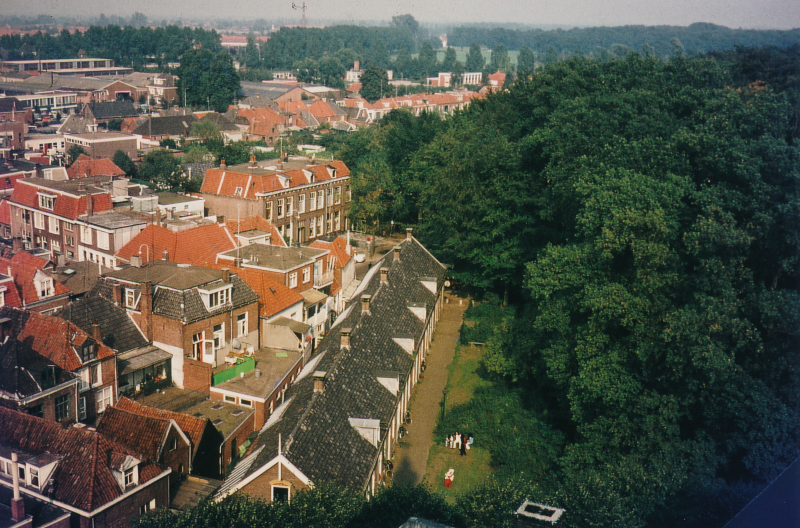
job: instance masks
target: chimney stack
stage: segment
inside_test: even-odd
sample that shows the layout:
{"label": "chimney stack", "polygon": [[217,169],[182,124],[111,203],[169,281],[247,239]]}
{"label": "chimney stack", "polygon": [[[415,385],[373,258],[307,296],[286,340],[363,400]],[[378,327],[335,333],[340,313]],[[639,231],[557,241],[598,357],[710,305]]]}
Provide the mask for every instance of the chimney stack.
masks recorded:
{"label": "chimney stack", "polygon": [[66,256],[62,254],[59,254],[57,258],[57,266],[56,271],[59,272],[63,272],[66,267]]}
{"label": "chimney stack", "polygon": [[356,60],[354,63],[353,67],[354,71],[360,71],[360,61]]}
{"label": "chimney stack", "polygon": [[315,393],[322,392],[324,391],[324,384],[326,372],[322,371],[315,371],[312,376],[313,378],[314,389],[313,389]]}
{"label": "chimney stack", "polygon": [[94,317],[92,327],[92,337],[98,344],[102,344],[102,335],[101,328],[96,317],[95,319]]}
{"label": "chimney stack", "polygon": [[386,267],[381,267],[380,270],[380,280],[381,284],[388,284],[388,279],[389,269]]}
{"label": "chimney stack", "polygon": [[221,159],[219,168],[223,170],[225,170],[227,167],[225,160],[226,159]]}
{"label": "chimney stack", "polygon": [[86,212],[88,217],[92,217],[94,212],[93,207],[93,197],[91,194],[87,194],[86,197]]}
{"label": "chimney stack", "polygon": [[230,269],[226,267],[221,269],[222,273],[222,278],[223,282],[228,283],[230,283]]}
{"label": "chimney stack", "polygon": [[140,309],[141,317],[140,319],[142,332],[149,341],[152,341],[152,285],[150,281],[145,281],[141,283],[141,290]]}
{"label": "chimney stack", "polygon": [[243,259],[240,257],[238,257],[234,259],[234,267],[239,268],[241,268],[243,263]]}
{"label": "chimney stack", "polygon": [[115,305],[119,306],[122,302],[122,285],[118,283],[114,283],[112,286],[112,299]]}
{"label": "chimney stack", "polygon": [[12,518],[16,523],[22,521],[25,516],[24,500],[20,495],[19,468],[18,458],[16,453],[12,452],[11,455],[12,467],[13,497],[11,502]]}
{"label": "chimney stack", "polygon": [[366,295],[366,294],[361,296],[361,302],[362,314],[366,313],[369,314],[370,312],[370,307],[371,295]]}
{"label": "chimney stack", "polygon": [[409,227],[410,228],[406,228],[406,238],[407,240],[411,240],[412,238],[412,233],[413,229]]}
{"label": "chimney stack", "polygon": [[165,248],[162,253],[162,260],[165,261],[169,261],[169,253],[167,249]]}
{"label": "chimney stack", "polygon": [[249,168],[257,168],[257,163],[256,158],[254,154],[251,154],[249,162]]}
{"label": "chimney stack", "polygon": [[393,260],[394,262],[398,262],[400,261],[401,249],[399,246],[397,246],[393,248]]}
{"label": "chimney stack", "polygon": [[349,328],[340,328],[340,345],[341,349],[349,349],[350,345],[350,336],[352,329],[348,327]]}
{"label": "chimney stack", "polygon": [[225,224],[225,216],[223,215],[219,215],[218,213],[217,218],[217,223],[222,226],[226,225]]}

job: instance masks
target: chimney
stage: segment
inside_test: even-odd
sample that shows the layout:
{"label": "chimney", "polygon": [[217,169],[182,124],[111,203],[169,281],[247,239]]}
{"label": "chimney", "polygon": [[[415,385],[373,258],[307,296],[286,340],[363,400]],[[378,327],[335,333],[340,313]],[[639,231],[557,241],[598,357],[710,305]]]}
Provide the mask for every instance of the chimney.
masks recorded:
{"label": "chimney", "polygon": [[141,255],[134,255],[136,256],[131,256],[130,261],[130,263],[131,267],[140,268],[142,267],[142,259]]}
{"label": "chimney", "polygon": [[94,216],[93,215],[94,211],[93,210],[93,198],[91,194],[87,194],[86,197],[86,212],[88,217]]}
{"label": "chimney", "polygon": [[326,372],[322,371],[315,371],[312,376],[313,378],[314,389],[313,389],[315,393],[320,393],[324,391],[324,384]]}
{"label": "chimney", "polygon": [[370,307],[371,295],[366,295],[366,294],[361,296],[361,302],[362,314],[365,313],[369,314],[370,312]]}
{"label": "chimney", "polygon": [[262,376],[262,371],[259,369],[254,369],[254,377],[258,378]]}
{"label": "chimney", "polygon": [[400,261],[401,249],[399,246],[397,246],[393,248],[393,260],[394,262],[398,262]]}
{"label": "chimney", "polygon": [[240,257],[238,257],[234,259],[234,267],[239,268],[241,268],[243,263],[243,259]]}
{"label": "chimney", "polygon": [[219,168],[223,170],[224,170],[228,167],[227,166],[225,162],[225,159],[221,159]]}
{"label": "chimney", "polygon": [[389,269],[386,267],[381,267],[380,270],[380,280],[381,284],[388,284],[388,279]]}
{"label": "chimney", "polygon": [[114,283],[112,286],[112,299],[115,304],[119,306],[122,302],[122,285],[118,283]]}
{"label": "chimney", "polygon": [[230,283],[230,269],[226,267],[221,269],[222,273],[222,278],[223,282],[228,283]]}
{"label": "chimney", "polygon": [[225,224],[225,216],[223,215],[218,214],[217,217],[217,223],[222,226],[226,225]]}
{"label": "chimney", "polygon": [[356,71],[360,71],[360,61],[356,60],[355,62],[354,60],[353,70]]}
{"label": "chimney", "polygon": [[22,521],[25,516],[25,512],[24,501],[20,495],[19,470],[18,458],[16,453],[12,452],[11,455],[12,466],[13,496],[11,503],[12,515],[12,520],[16,522]]}
{"label": "chimney", "polygon": [[44,174],[43,169],[40,163],[37,163],[35,167],[35,173],[36,177],[40,178],[44,178]]}
{"label": "chimney", "polygon": [[161,209],[159,208],[157,208],[155,212],[155,223],[157,226],[161,226]]}
{"label": "chimney", "polygon": [[167,220],[172,220],[174,216],[174,209],[168,209],[166,210],[167,216]]}
{"label": "chimney", "polygon": [[57,266],[56,271],[59,272],[63,272],[66,267],[66,256],[62,254],[59,254],[57,258]]}
{"label": "chimney", "polygon": [[253,154],[251,154],[249,164],[249,168],[257,168],[257,164],[255,155]]}
{"label": "chimney", "polygon": [[341,328],[340,333],[340,345],[341,349],[349,349],[350,345],[350,336],[352,329],[348,327],[349,328]]}
{"label": "chimney", "polygon": [[410,228],[406,228],[406,238],[407,240],[411,240],[412,238],[412,233],[413,229],[409,227]]}
{"label": "chimney", "polygon": [[140,305],[141,319],[140,317],[142,331],[146,338],[150,341],[152,340],[152,286],[150,281],[145,281],[141,283],[141,294]]}
{"label": "chimney", "polygon": [[96,318],[94,317],[92,327],[92,337],[98,344],[102,344],[102,335],[101,328]]}

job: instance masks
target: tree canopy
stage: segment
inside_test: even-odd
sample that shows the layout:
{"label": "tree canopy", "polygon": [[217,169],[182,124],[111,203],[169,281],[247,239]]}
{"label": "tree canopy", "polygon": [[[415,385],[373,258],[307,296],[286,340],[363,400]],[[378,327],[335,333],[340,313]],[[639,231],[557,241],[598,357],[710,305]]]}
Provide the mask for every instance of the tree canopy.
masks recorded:
{"label": "tree canopy", "polygon": [[187,97],[182,106],[210,108],[221,113],[227,111],[229,105],[233,103],[240,89],[240,79],[234,67],[231,55],[226,52],[213,53],[206,49],[193,49],[188,51],[182,56],[177,74],[179,78],[176,82],[179,97]]}
{"label": "tree canopy", "polygon": [[389,81],[386,69],[379,66],[371,66],[362,73],[360,81],[362,85],[360,92],[361,96],[369,102],[374,102],[381,98],[384,93],[388,93],[389,89]]}

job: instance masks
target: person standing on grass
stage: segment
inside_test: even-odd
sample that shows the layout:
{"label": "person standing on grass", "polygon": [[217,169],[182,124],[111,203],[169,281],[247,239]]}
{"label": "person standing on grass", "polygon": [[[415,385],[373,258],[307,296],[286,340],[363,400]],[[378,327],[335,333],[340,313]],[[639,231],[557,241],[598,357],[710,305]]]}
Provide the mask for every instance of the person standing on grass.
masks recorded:
{"label": "person standing on grass", "polygon": [[451,488],[452,482],[454,479],[454,469],[450,468],[445,475],[444,486],[446,488]]}
{"label": "person standing on grass", "polygon": [[460,456],[466,456],[466,454],[467,440],[465,435],[461,435],[460,442]]}

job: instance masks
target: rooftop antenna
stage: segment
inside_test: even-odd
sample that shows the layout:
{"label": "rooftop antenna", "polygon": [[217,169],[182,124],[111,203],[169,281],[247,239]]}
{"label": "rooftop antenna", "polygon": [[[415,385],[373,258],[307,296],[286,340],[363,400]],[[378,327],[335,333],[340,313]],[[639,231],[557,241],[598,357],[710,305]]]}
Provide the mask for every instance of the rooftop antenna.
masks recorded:
{"label": "rooftop antenna", "polygon": [[304,1],[302,5],[303,6],[299,6],[293,2],[291,7],[295,10],[300,9],[302,10],[302,27],[304,28],[306,27],[306,23],[305,12],[307,8]]}

